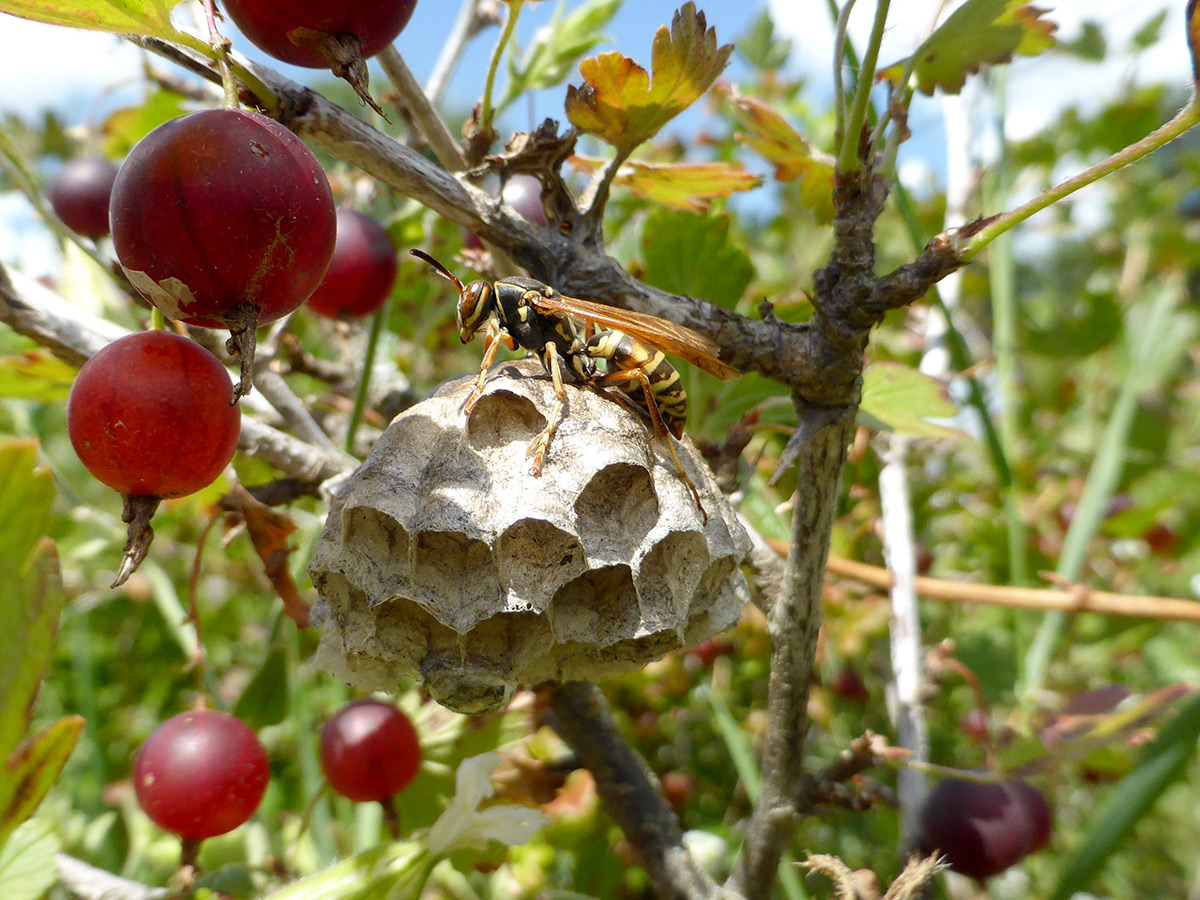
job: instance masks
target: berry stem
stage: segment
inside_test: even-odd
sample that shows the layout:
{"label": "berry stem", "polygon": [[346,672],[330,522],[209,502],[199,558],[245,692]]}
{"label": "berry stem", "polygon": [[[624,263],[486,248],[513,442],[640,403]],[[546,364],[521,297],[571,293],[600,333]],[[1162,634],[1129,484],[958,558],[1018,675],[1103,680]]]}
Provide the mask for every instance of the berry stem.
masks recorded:
{"label": "berry stem", "polygon": [[231,45],[228,39],[221,35],[216,23],[213,0],[202,0],[211,45],[220,68],[222,83],[224,91],[224,107],[231,109],[239,109],[237,87],[229,63],[229,52]]}
{"label": "berry stem", "polygon": [[150,323],[150,330],[159,331],[165,330],[166,326],[165,316],[161,310],[157,307],[152,307]]}
{"label": "berry stem", "polygon": [[401,835],[399,814],[394,802],[394,796],[389,796],[379,800],[379,802],[383,810],[384,821],[390,835],[393,840],[399,840]]}

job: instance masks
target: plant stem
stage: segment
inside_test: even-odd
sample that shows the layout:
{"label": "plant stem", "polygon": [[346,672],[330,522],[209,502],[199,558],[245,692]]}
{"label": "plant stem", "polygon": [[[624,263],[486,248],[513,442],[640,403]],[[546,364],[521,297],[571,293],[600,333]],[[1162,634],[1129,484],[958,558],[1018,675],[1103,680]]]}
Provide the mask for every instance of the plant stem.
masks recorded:
{"label": "plant stem", "polygon": [[356,434],[362,419],[366,403],[370,380],[379,339],[391,307],[390,295],[382,307],[373,315],[364,355],[362,367],[357,387],[354,404],[347,427],[345,446],[346,453],[353,453]]}
{"label": "plant stem", "polygon": [[508,12],[503,29],[493,50],[486,79],[482,102],[480,132],[485,133],[491,128],[493,113],[492,98],[494,89],[495,79],[503,53],[514,31],[517,18],[523,5],[524,0],[507,0]]}
{"label": "plant stem", "polygon": [[1200,95],[1196,95],[1179,114],[1147,136],[1077,175],[1064,181],[1014,210],[997,216],[963,243],[959,249],[961,258],[968,262],[999,236],[1044,209],[1058,202],[1082,188],[1140,159],[1178,137],[1200,122]]}
{"label": "plant stem", "polygon": [[845,131],[841,134],[836,167],[838,171],[845,173],[858,172],[862,166],[860,155],[860,136],[867,118],[877,61],[886,23],[890,0],[878,0],[871,34],[863,58],[856,85],[852,105],[845,126]]}

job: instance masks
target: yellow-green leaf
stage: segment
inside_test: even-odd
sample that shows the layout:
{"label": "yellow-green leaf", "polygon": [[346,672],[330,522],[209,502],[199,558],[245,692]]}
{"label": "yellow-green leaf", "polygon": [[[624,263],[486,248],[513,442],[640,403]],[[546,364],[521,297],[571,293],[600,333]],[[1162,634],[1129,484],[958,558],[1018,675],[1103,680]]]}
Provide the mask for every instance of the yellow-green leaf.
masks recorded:
{"label": "yellow-green leaf", "polygon": [[963,431],[926,421],[931,418],[952,418],[958,411],[949,399],[945,387],[934,378],[902,364],[893,362],[881,362],[871,366],[864,372],[862,398],[859,413],[859,425],[919,437],[942,438],[956,438],[964,436]]}
{"label": "yellow-green leaf", "polygon": [[919,89],[929,95],[936,89],[952,94],[961,91],[967,75],[977,72],[984,66],[1010,62],[1014,55],[1036,55],[1054,46],[1056,23],[1042,17],[1046,11],[1023,0],[968,0],[922,43],[912,58],[901,61],[880,72],[881,77],[897,82],[913,59],[913,74]]}
{"label": "yellow-green leaf", "polygon": [[746,131],[737,135],[738,140],[751,147],[775,167],[774,178],[780,181],[801,180],[801,200],[819,222],[830,222],[833,216],[832,193],[834,166],[833,159],[817,152],[776,112],[759,101],[740,95],[735,88],[721,85],[717,89],[726,99],[735,118]]}
{"label": "yellow-green leaf", "polygon": [[178,33],[171,23],[170,16],[172,9],[180,0],[75,0],[68,2],[61,0],[0,0],[0,12],[48,24],[108,32],[170,38]]}
{"label": "yellow-green leaf", "polygon": [[61,773],[76,744],[84,726],[84,719],[79,716],[67,716],[52,723],[8,758],[0,769],[0,847],[16,827],[30,817]]}
{"label": "yellow-green leaf", "polygon": [[579,68],[586,84],[580,87],[569,86],[565,105],[568,118],[580,130],[597,136],[626,153],[655,134],[671,119],[692,104],[707,90],[725,66],[733,49],[732,44],[718,47],[715,30],[707,28],[704,14],[697,11],[693,2],[688,2],[675,13],[670,29],[660,26],[653,40],[651,74],[631,59],[615,51],[584,59]]}
{"label": "yellow-green leaf", "polygon": [[[735,192],[750,190],[761,185],[761,178],[737,166],[722,162],[706,163],[655,163],[630,160],[622,166],[615,183],[623,186],[639,197],[672,209],[700,212],[707,210],[709,200],[731,196]],[[599,160],[571,157],[572,164],[586,171],[594,171],[600,164]]]}
{"label": "yellow-green leaf", "polygon": [[0,357],[0,397],[31,399],[46,401],[60,401],[66,399],[77,370],[43,349],[33,349],[16,356]]}

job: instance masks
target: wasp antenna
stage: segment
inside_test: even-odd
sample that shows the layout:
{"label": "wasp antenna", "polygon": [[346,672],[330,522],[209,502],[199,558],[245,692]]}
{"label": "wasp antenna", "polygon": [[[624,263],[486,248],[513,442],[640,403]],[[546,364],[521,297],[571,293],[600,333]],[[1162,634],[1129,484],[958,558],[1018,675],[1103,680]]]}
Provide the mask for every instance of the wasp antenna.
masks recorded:
{"label": "wasp antenna", "polygon": [[462,282],[433,257],[418,249],[410,249],[410,254],[424,261],[430,266],[432,271],[452,282],[456,287],[461,295],[465,290]]}

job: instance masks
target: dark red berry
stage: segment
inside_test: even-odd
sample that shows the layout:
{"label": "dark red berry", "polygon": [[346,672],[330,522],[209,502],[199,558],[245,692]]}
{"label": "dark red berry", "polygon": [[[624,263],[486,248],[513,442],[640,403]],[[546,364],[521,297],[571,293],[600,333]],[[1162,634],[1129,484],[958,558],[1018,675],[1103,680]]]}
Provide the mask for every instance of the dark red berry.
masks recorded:
{"label": "dark red berry", "polygon": [[416,0],[306,0],[302,3],[281,3],[276,0],[224,0],[223,5],[229,16],[248,40],[273,57],[295,65],[314,68],[328,68],[331,62],[315,45],[322,36],[352,35],[359,41],[361,57],[369,58],[391,44],[407,24],[416,5]]}
{"label": "dark red berry", "polygon": [[329,265],[336,237],[335,210],[328,182],[312,152],[288,130],[257,112],[218,108],[180,117],[155,129],[133,148],[116,178],[111,201],[112,236],[116,253],[132,284],[169,318],[203,326],[230,328],[237,341],[230,349],[242,354],[243,394],[253,354],[254,328],[294,310],[316,289]]}
{"label": "dark red berry", "polygon": [[252,729],[231,715],[212,710],[197,710],[178,715],[161,724],[146,740],[134,759],[133,778],[138,802],[147,815],[163,829],[189,840],[199,840],[226,833],[247,821],[260,804],[270,776],[267,754]]}
{"label": "dark red berry", "polygon": [[323,730],[320,751],[322,769],[334,790],[355,801],[383,801],[404,789],[416,775],[421,761],[421,749],[416,731],[410,720],[393,705],[367,697],[350,702],[331,718]]}
{"label": "dark red berry", "polygon": [[965,875],[982,880],[1001,872],[1044,845],[1049,837],[1053,818],[1044,798],[1038,791],[1020,780],[985,783],[950,778],[941,782],[928,796],[921,812],[922,842],[927,852],[938,851],[946,858],[951,868]]}
{"label": "dark red berry", "polygon": [[330,318],[358,317],[374,313],[384,304],[394,283],[397,270],[395,250],[387,233],[376,221],[351,209],[341,208],[337,210],[337,239],[331,262],[323,280],[307,302],[307,308],[320,315]]}
{"label": "dark red berry", "polygon": [[846,664],[839,669],[829,683],[829,688],[833,694],[843,699],[858,703],[867,703],[870,699],[870,691],[856,669],[852,665]]}
{"label": "dark red berry", "polygon": [[68,161],[48,187],[48,198],[55,213],[66,226],[79,235],[97,240],[109,234],[109,201],[118,169],[105,158],[85,157]]}
{"label": "dark red berry", "polygon": [[108,344],[83,365],[70,391],[66,413],[68,433],[74,449],[86,468],[100,481],[123,494],[171,498],[193,493],[214,481],[233,457],[240,431],[240,410],[229,403],[231,384],[228,373],[213,355],[192,341],[167,332],[157,331],[132,334]]}

